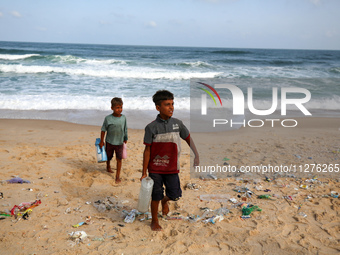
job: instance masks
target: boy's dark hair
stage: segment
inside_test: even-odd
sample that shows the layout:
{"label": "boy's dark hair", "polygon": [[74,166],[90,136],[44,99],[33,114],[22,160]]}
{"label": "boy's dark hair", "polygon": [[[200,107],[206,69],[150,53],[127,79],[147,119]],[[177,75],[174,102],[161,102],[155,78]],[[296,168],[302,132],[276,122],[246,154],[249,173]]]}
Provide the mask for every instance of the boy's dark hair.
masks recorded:
{"label": "boy's dark hair", "polygon": [[116,105],[123,105],[123,102],[121,98],[115,97],[111,100],[111,107],[114,107]]}
{"label": "boy's dark hair", "polygon": [[173,100],[174,98],[174,97],[173,93],[170,92],[166,90],[159,90],[153,95],[152,99],[153,97],[153,103],[154,101],[155,105],[160,105],[162,101],[167,100]]}

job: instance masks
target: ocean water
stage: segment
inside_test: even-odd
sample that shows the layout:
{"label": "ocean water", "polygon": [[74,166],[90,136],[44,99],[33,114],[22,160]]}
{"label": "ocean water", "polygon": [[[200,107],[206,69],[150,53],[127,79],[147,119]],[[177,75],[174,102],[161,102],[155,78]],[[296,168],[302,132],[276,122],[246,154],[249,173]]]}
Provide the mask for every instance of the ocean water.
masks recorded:
{"label": "ocean water", "polygon": [[[52,119],[84,124],[101,125],[105,115],[110,114],[110,101],[112,97],[123,97],[124,109],[130,128],[143,128],[150,121],[154,119],[157,113],[151,97],[158,89],[168,89],[175,94],[175,112],[174,116],[188,121],[190,108],[190,78],[209,79],[218,78],[229,79],[245,84],[244,88],[251,86],[257,89],[255,100],[259,104],[271,100],[271,86],[277,85],[276,81],[289,80],[297,81],[295,85],[307,89],[313,94],[307,108],[316,116],[340,116],[340,51],[251,49],[137,46],[73,44],[6,42],[0,42],[0,118]],[[261,84],[261,79],[272,80],[272,83]]]}

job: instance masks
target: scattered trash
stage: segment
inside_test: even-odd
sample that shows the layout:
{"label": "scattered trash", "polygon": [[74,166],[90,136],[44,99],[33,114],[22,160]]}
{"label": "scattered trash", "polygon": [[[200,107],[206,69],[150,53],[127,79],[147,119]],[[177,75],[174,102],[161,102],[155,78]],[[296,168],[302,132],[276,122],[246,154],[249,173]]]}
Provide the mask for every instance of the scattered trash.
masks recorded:
{"label": "scattered trash", "polygon": [[239,193],[244,193],[248,191],[249,191],[249,189],[245,187],[236,186],[233,190]]}
{"label": "scattered trash", "polygon": [[271,192],[271,190],[269,189],[265,189],[264,192]]}
{"label": "scattered trash", "polygon": [[309,188],[308,185],[303,184],[299,186],[301,187],[300,188],[304,189],[308,189]]}
{"label": "scattered trash", "polygon": [[248,219],[252,217],[249,215],[243,215],[239,217],[242,219]]}
{"label": "scattered trash", "polygon": [[226,194],[203,194],[205,195],[200,195],[200,200],[204,201],[208,201],[223,202],[228,202],[230,198],[230,195]]}
{"label": "scattered trash", "polygon": [[5,219],[12,216],[12,215],[5,212],[2,212],[1,210],[0,215],[0,220]]}
{"label": "scattered trash", "polygon": [[229,161],[230,159],[226,157],[222,159],[224,160],[222,161]]}
{"label": "scattered trash", "polygon": [[231,200],[229,201],[235,204],[238,203],[237,199],[233,198],[228,199]]}
{"label": "scattered trash", "polygon": [[144,217],[138,220],[142,221],[147,220],[153,219],[152,218],[151,213],[149,212],[145,213],[144,212]]}
{"label": "scattered trash", "polygon": [[185,186],[186,188],[187,189],[194,190],[198,190],[202,187],[201,186],[195,183],[189,183]]}
{"label": "scattered trash", "polygon": [[37,200],[33,202],[25,202],[18,204],[20,205],[15,205],[10,211],[11,215],[16,217],[14,218],[17,218],[18,216],[22,216],[24,219],[28,219],[27,218],[32,211],[33,208],[41,204],[41,200]]}
{"label": "scattered trash", "polygon": [[205,223],[209,223],[209,222],[213,224],[216,224],[214,223],[219,222],[223,220],[225,218],[221,215],[216,215],[218,216],[214,216],[208,219],[202,221]]}
{"label": "scattered trash", "polygon": [[186,219],[182,216],[163,216],[163,220],[165,221],[170,220],[181,220]]}
{"label": "scattered trash", "polygon": [[133,223],[135,219],[136,215],[138,212],[136,209],[132,209],[130,213],[125,217],[124,222],[127,223]]}
{"label": "scattered trash", "polygon": [[95,237],[90,240],[94,241],[104,241],[106,240],[102,237]]}
{"label": "scattered trash", "polygon": [[294,154],[295,157],[299,159],[301,159],[301,156],[296,154]]}
{"label": "scattered trash", "polygon": [[85,224],[91,224],[92,223],[91,220],[91,216],[86,216],[86,220],[83,222],[81,222],[72,226],[72,227],[77,228]]}
{"label": "scattered trash", "polygon": [[254,211],[261,211],[263,210],[258,207],[259,206],[250,205],[246,205],[248,206],[243,206],[242,209],[242,216],[249,215]]}
{"label": "scattered trash", "polygon": [[335,198],[339,198],[339,193],[335,191],[331,191],[331,197]]}
{"label": "scattered trash", "polygon": [[9,180],[6,180],[7,183],[22,183],[20,184],[25,183],[31,183],[31,182],[27,180],[23,180],[23,179],[19,177],[16,177]]}
{"label": "scattered trash", "polygon": [[258,195],[257,198],[262,199],[271,199],[271,195]]}
{"label": "scattered trash", "polygon": [[75,231],[77,232],[73,232],[69,233],[70,236],[72,240],[76,241],[76,243],[79,243],[81,240],[81,242],[85,240],[87,237],[87,236],[86,232],[82,231]]}
{"label": "scattered trash", "polygon": [[206,176],[212,179],[217,180],[218,179],[217,176],[216,176],[212,174],[209,174]]}
{"label": "scattered trash", "polygon": [[308,217],[307,216],[304,212],[301,212],[298,214],[304,218]]}
{"label": "scattered trash", "polygon": [[2,192],[0,192],[0,199],[3,199],[4,197]]}
{"label": "scattered trash", "polygon": [[[122,202],[116,201],[117,200],[113,197],[107,197],[103,200],[98,200],[94,202],[93,201],[93,205],[99,212],[103,212],[107,210],[116,209],[120,209],[124,207],[123,204],[124,203],[128,203],[127,199],[126,201],[120,201]],[[86,204],[90,204],[92,202],[86,202]]]}
{"label": "scattered trash", "polygon": [[217,209],[214,211],[215,214],[220,215],[226,215],[230,213],[230,211],[226,208],[222,207]]}
{"label": "scattered trash", "polygon": [[273,181],[271,179],[266,176],[265,177],[265,181],[269,182]]}

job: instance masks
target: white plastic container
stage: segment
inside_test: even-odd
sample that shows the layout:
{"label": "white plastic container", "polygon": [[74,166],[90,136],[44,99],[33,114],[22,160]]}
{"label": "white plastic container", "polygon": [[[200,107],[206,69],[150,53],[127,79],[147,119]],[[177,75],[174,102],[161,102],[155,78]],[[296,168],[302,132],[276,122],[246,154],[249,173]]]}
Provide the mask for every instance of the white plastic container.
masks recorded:
{"label": "white plastic container", "polygon": [[150,177],[147,177],[142,180],[141,185],[139,196],[138,205],[137,210],[142,213],[146,213],[149,209],[149,205],[150,205],[152,191],[154,182]]}

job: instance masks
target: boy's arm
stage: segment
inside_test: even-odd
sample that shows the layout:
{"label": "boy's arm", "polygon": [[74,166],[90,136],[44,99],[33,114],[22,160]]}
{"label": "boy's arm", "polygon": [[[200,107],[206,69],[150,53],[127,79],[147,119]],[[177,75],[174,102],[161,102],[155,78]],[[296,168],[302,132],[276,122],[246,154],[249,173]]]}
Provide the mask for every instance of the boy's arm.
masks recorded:
{"label": "boy's arm", "polygon": [[151,146],[150,145],[146,145],[145,148],[143,155],[143,164],[142,177],[139,179],[141,180],[145,178],[146,176],[147,178],[147,170],[150,159]]}
{"label": "boy's arm", "polygon": [[193,140],[190,135],[189,139],[187,139],[185,140],[191,149],[194,153],[195,156],[194,161],[194,166],[198,166],[199,164],[199,155],[197,149]]}
{"label": "boy's arm", "polygon": [[104,145],[104,142],[105,132],[103,131],[101,131],[101,133],[100,140],[101,138],[99,145],[101,149]]}

